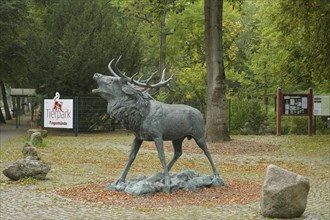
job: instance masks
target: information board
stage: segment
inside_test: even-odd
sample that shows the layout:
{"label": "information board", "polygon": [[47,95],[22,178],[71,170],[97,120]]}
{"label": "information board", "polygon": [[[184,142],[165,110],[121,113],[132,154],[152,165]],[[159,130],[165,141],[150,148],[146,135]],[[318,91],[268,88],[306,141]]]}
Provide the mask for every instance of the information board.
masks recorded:
{"label": "information board", "polygon": [[313,135],[313,89],[311,88],[309,89],[309,93],[305,94],[287,94],[283,93],[281,88],[277,88],[276,101],[276,107],[277,111],[276,118],[276,135],[279,136],[281,135],[281,126],[282,116],[307,116],[308,118],[308,135],[311,136]]}
{"label": "information board", "polygon": [[314,116],[330,116],[330,96],[314,96]]}
{"label": "information board", "polygon": [[307,115],[308,113],[308,96],[306,95],[284,95],[283,98],[283,114],[286,115]]}

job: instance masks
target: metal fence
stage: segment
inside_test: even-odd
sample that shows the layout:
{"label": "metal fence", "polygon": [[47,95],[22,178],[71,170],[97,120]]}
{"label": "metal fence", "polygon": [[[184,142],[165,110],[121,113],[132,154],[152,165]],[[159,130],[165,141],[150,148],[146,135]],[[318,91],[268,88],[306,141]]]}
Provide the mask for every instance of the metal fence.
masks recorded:
{"label": "metal fence", "polygon": [[99,97],[76,97],[76,101],[78,110],[77,113],[78,119],[77,124],[78,122],[78,131],[111,131],[115,130],[115,126],[116,124],[114,120],[110,118],[107,112],[107,102],[103,99]]}

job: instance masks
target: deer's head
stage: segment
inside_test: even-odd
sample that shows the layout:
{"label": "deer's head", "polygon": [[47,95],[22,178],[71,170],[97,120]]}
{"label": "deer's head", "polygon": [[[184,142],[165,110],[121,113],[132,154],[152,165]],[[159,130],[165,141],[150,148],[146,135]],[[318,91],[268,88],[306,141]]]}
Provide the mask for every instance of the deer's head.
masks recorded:
{"label": "deer's head", "polygon": [[112,76],[108,76],[97,73],[95,73],[93,78],[97,83],[99,88],[91,90],[93,93],[97,93],[103,98],[109,101],[111,99],[115,97],[120,97],[125,94],[128,95],[132,95],[138,92],[146,93],[150,89],[156,89],[162,87],[169,87],[169,82],[173,79],[173,75],[165,81],[165,68],[163,71],[162,76],[160,82],[154,84],[150,84],[150,82],[155,73],[150,76],[144,83],[139,80],[135,80],[134,77],[138,74],[136,74],[131,77],[127,76],[118,69],[117,64],[121,58],[119,57],[115,64],[114,71],[111,66],[114,59],[111,60],[108,65],[108,68]]}

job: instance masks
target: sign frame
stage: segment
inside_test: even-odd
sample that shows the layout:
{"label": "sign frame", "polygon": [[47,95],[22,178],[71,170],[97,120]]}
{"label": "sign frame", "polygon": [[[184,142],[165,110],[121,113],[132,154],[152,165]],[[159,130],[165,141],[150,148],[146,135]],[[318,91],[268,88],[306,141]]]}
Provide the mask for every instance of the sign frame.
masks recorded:
{"label": "sign frame", "polygon": [[[308,135],[311,136],[313,135],[313,89],[311,88],[309,89],[309,93],[307,94],[284,94],[283,95],[282,90],[279,86],[279,88],[277,88],[276,107],[277,110],[276,115],[277,115],[276,120],[276,134],[277,136],[281,136],[281,122],[282,116],[308,116]],[[301,109],[306,110],[305,106],[306,108],[307,106],[307,112],[305,111],[301,113],[300,112]],[[295,109],[290,107],[300,107],[302,108],[297,108],[297,110],[296,110]],[[285,103],[285,100],[290,100],[289,103]],[[303,97],[304,99],[304,104],[303,101]],[[296,111],[298,112],[296,114],[295,111]],[[297,99],[297,103],[296,101],[295,99]],[[301,102],[298,101],[301,100]]]}

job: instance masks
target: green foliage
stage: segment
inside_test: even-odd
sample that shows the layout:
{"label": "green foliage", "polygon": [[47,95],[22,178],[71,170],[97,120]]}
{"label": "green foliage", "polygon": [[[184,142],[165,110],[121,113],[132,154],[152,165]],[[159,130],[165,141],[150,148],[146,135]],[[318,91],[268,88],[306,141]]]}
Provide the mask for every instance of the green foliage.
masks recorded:
{"label": "green foliage", "polygon": [[2,0],[0,3],[0,70],[0,78],[5,81],[9,82],[14,85],[24,84],[27,80],[25,76],[26,71],[25,64],[25,56],[26,52],[24,49],[24,43],[25,33],[27,21],[27,6],[24,0]]}
{"label": "green foliage", "polygon": [[[156,98],[169,103],[182,103],[194,106],[206,113],[206,78],[204,32],[204,0],[172,0],[168,1],[146,0],[109,1],[105,0],[90,1],[70,0],[8,0],[0,2],[0,76],[13,87],[35,87],[39,93],[53,97],[56,90],[65,95],[91,95],[91,91],[95,86],[91,79],[95,72],[108,73],[106,66],[110,59],[123,55],[119,67],[129,75],[139,72],[143,73],[145,77],[159,68],[160,48],[160,33],[166,33],[166,65],[168,74],[176,74],[172,83],[175,92],[160,92]],[[282,87],[285,92],[304,92],[310,87],[314,88],[314,94],[326,94],[330,92],[328,71],[329,67],[329,16],[330,4],[323,0],[307,1],[271,0],[224,0],[223,23],[223,37],[224,59],[227,87],[227,95],[236,99],[241,99],[245,102],[252,97],[262,97],[274,94],[278,86]],[[284,124],[284,132],[302,133],[304,129],[299,130],[300,119],[289,119]],[[268,121],[262,122],[274,130],[274,115],[269,111]],[[160,23],[163,15],[166,15],[165,27],[161,28]],[[94,126],[99,126],[99,118],[93,118]],[[237,125],[238,131],[242,133],[243,125]],[[256,127],[250,130],[256,132]]]}
{"label": "green foliage", "polygon": [[[281,125],[281,134],[288,135],[292,134],[299,135],[307,135],[308,133],[308,117],[306,116],[282,116]],[[327,126],[327,117],[321,117],[317,116],[316,119],[316,134],[330,134],[330,130]],[[276,113],[274,109],[270,109],[268,113],[268,118],[267,123],[270,131],[274,134],[276,134]],[[314,123],[315,123],[313,120],[313,128],[314,130]],[[315,116],[313,119],[314,120]]]}
{"label": "green foliage", "polygon": [[265,112],[260,101],[261,100],[244,98],[235,97],[231,99],[231,133],[236,134],[258,134],[262,132],[261,128],[265,127],[266,125],[267,114]]}
{"label": "green foliage", "polygon": [[321,0],[315,1],[254,1],[258,8],[255,17],[260,23],[262,37],[259,52],[254,54],[255,64],[256,70],[261,70],[267,68],[267,73],[271,81],[277,82],[276,86],[280,86],[289,90],[305,90],[310,87],[327,87],[329,82],[328,74],[329,64],[329,37],[328,32],[330,23],[325,21],[329,19],[329,3]]}
{"label": "green foliage", "polygon": [[134,22],[129,22],[114,8],[109,5],[102,7],[101,4],[95,1],[87,1],[83,2],[76,0],[71,1],[59,1],[53,3],[39,14],[34,14],[34,21],[37,24],[42,21],[40,26],[36,25],[37,30],[29,35],[29,40],[27,46],[30,51],[29,58],[32,83],[37,86],[39,92],[46,94],[53,95],[54,91],[59,91],[63,94],[70,95],[89,95],[94,85],[90,82],[94,72],[99,71],[107,74],[106,66],[110,59],[118,57],[122,54],[123,58],[121,65],[125,66],[125,70],[132,73],[139,67],[140,55],[139,38],[136,34],[137,27]]}
{"label": "green foliage", "polygon": [[198,109],[205,114],[206,108],[206,92],[207,88],[206,83],[206,70],[204,66],[199,65],[195,65],[190,68],[186,68],[174,75],[173,86],[174,92],[164,92],[157,95],[157,100],[158,100],[170,103],[177,103],[186,104],[194,107]]}

